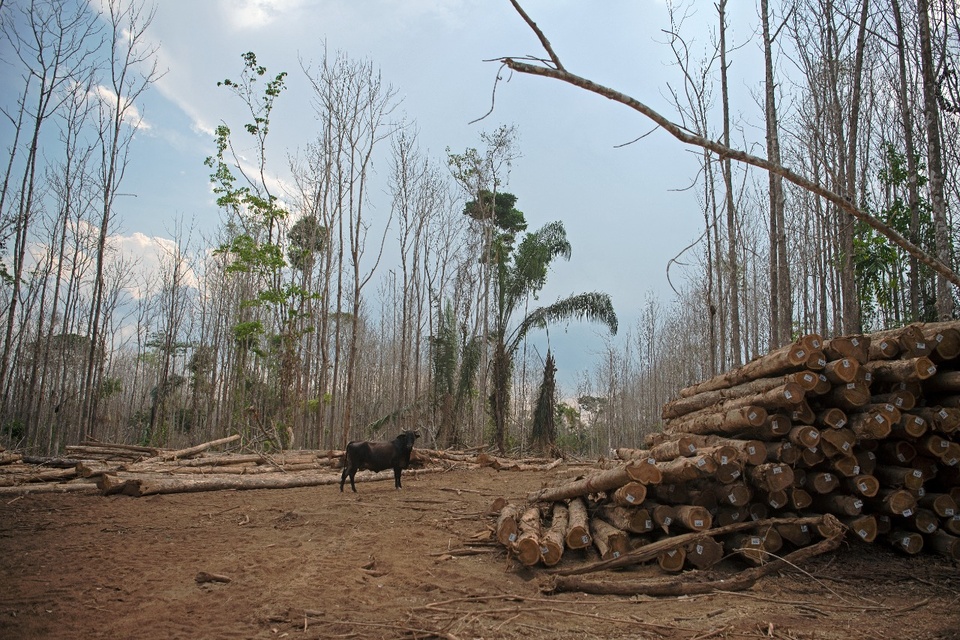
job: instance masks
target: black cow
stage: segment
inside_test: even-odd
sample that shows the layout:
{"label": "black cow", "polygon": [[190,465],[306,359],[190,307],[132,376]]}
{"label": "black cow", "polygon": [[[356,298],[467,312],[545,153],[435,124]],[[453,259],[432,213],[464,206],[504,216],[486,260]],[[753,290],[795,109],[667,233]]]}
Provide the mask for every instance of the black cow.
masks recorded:
{"label": "black cow", "polygon": [[364,441],[348,443],[345,450],[340,487],[341,493],[346,479],[349,475],[352,491],[356,492],[354,477],[357,471],[367,469],[376,472],[391,468],[394,472],[396,489],[401,489],[401,470],[407,467],[414,444],[419,434],[413,431],[404,431],[391,442],[370,442]]}

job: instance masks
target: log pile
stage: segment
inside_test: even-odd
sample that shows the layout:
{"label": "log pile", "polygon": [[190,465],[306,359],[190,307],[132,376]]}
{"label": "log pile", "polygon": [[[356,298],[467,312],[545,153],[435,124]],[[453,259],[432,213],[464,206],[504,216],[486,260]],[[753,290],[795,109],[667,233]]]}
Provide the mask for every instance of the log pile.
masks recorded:
{"label": "log pile", "polygon": [[[592,544],[603,563],[626,557],[655,560],[669,573],[685,567],[705,569],[731,553],[754,566],[816,546],[836,548],[838,526],[848,537],[867,544],[888,544],[909,555],[927,550],[960,560],[960,322],[911,325],[895,331],[825,340],[810,334],[739,368],[684,389],[662,409],[663,431],[649,436],[643,449],[616,449],[617,465],[559,485],[546,487],[526,497],[543,520],[533,525],[531,508],[525,510],[528,531],[551,531],[571,524],[574,511],[585,513],[574,539]],[[541,556],[515,554],[522,564],[557,564],[557,549],[541,544]],[[566,582],[554,580],[551,589]]]}

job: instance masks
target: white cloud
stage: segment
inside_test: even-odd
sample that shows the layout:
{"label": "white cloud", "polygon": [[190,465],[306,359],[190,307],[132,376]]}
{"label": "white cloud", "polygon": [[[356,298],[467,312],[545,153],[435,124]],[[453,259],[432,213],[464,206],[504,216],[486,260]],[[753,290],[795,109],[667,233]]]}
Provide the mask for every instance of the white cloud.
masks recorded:
{"label": "white cloud", "polygon": [[120,99],[114,91],[103,85],[96,85],[91,91],[91,97],[98,101],[105,117],[112,117],[119,104],[123,123],[136,129],[143,131],[151,129],[151,125],[142,117],[136,105],[125,97],[122,104],[120,104]]}
{"label": "white cloud", "polygon": [[303,0],[243,0],[239,2],[232,0],[222,0],[220,5],[224,14],[232,27],[239,30],[254,29],[267,26],[279,18],[287,14],[298,10],[307,3]]}
{"label": "white cloud", "polygon": [[[171,273],[173,266],[173,260],[178,257],[177,244],[172,239],[156,236],[148,236],[139,232],[134,232],[130,235],[116,234],[109,237],[109,244],[115,252],[113,260],[128,265],[133,277],[131,285],[124,289],[134,299],[140,299],[150,294],[154,288],[153,283],[159,282],[165,273]],[[183,272],[182,287],[198,288],[198,276],[181,255],[181,268]]]}

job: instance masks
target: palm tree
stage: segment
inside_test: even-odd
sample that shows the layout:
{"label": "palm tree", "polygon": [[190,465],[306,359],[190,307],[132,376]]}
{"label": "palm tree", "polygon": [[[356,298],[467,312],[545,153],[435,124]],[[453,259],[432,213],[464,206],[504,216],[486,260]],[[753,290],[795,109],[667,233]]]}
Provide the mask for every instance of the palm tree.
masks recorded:
{"label": "palm tree", "polygon": [[[491,338],[494,350],[492,365],[492,390],[489,400],[495,428],[495,442],[500,454],[505,453],[506,420],[509,406],[509,390],[514,355],[530,330],[545,327],[551,322],[578,319],[600,322],[607,326],[612,334],[616,334],[618,323],[609,295],[601,292],[581,293],[557,301],[550,305],[534,309],[513,327],[510,322],[517,310],[523,308],[525,302],[541,290],[545,284],[550,264],[557,257],[570,258],[571,248],[563,225],[560,221],[549,223],[537,231],[527,234],[514,250],[515,234],[500,227],[501,231],[493,240],[489,255],[496,275],[495,282],[496,308]],[[522,221],[522,213],[514,209],[511,213],[518,214]],[[514,228],[519,227],[514,214]]]}

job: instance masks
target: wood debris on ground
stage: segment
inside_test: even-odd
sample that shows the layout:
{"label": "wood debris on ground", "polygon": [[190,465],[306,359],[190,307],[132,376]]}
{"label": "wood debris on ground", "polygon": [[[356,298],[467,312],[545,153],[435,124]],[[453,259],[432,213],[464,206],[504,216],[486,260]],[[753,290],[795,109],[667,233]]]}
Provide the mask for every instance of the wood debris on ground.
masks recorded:
{"label": "wood debris on ground", "polygon": [[[240,445],[240,435],[233,435],[181,450],[92,441],[66,447],[63,457],[40,457],[0,451],[0,496],[44,492],[82,492],[136,496],[235,489],[275,489],[340,484],[343,450],[287,450],[273,453],[217,452],[213,448]],[[516,459],[500,458],[484,452],[446,451],[416,448],[413,453],[409,469],[404,472],[413,476],[450,470],[488,467],[502,471],[547,470],[560,465],[563,460],[535,458]],[[392,474],[361,471],[356,481],[392,480]]]}

